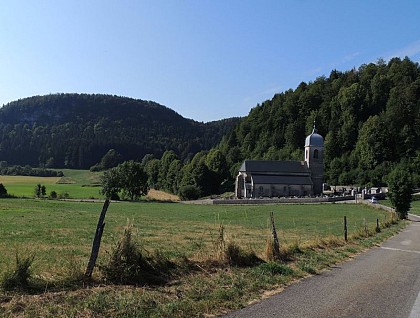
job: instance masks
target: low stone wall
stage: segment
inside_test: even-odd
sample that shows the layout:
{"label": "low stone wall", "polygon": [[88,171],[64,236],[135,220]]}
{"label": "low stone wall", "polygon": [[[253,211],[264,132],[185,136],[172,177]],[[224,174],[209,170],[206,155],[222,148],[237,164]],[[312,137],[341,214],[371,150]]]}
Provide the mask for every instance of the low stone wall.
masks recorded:
{"label": "low stone wall", "polygon": [[343,201],[354,200],[354,196],[338,196],[337,197],[333,197],[301,198],[279,198],[247,199],[218,199],[212,200],[212,204],[218,205],[229,204],[245,205],[250,204],[258,204],[256,205],[265,204],[288,204],[286,203],[294,204],[317,203],[323,203]]}

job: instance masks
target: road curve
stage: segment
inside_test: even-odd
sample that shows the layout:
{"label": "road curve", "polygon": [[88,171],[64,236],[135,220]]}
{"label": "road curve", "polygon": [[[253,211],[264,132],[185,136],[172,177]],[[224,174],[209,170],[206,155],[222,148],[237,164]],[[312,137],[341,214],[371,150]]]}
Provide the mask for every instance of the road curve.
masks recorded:
{"label": "road curve", "polygon": [[420,217],[410,215],[411,223],[404,231],[383,243],[380,247],[374,248],[351,260],[335,267],[331,270],[301,281],[287,288],[281,293],[238,311],[227,314],[225,318],[237,318],[294,317],[304,318],[349,317],[356,318],[360,317],[379,318],[420,318]]}

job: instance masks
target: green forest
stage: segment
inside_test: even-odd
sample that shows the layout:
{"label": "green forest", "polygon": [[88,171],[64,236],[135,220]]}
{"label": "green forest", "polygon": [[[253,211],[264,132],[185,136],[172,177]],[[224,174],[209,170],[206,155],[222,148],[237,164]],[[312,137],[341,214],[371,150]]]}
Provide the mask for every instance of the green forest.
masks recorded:
{"label": "green forest", "polygon": [[234,178],[243,159],[290,160],[303,160],[303,150],[305,138],[312,130],[314,120],[319,133],[325,138],[325,181],[332,185],[385,186],[387,175],[398,165],[402,165],[410,171],[416,185],[420,185],[420,65],[408,59],[393,58],[388,62],[381,60],[346,71],[332,70],[328,77],[322,76],[309,83],[302,82],[297,88],[276,94],[273,98],[253,107],[248,116],[207,123],[200,123],[183,117],[168,108],[152,102],[106,95],[89,95],[67,94],[31,97],[8,104],[0,110],[0,160],[13,164],[49,167],[90,168],[104,170],[127,160],[138,160],[147,174],[149,186],[187,197],[194,197],[232,191],[234,186]]}
{"label": "green forest", "polygon": [[95,164],[111,149],[115,149],[123,160],[141,160],[145,154],[151,154],[159,158],[167,150],[173,150],[183,160],[187,160],[199,151],[209,149],[217,145],[224,134],[231,130],[239,119],[235,118],[206,123],[202,123],[184,118],[171,109],[153,102],[108,95],[68,94],[53,94],[55,95],[38,96],[22,99],[3,106],[0,110],[0,160],[12,165],[27,165],[51,168],[77,168],[88,169]]}
{"label": "green forest", "polygon": [[226,157],[228,165],[235,169],[235,164],[246,158],[252,159],[283,160],[303,160],[304,137],[312,131],[314,119],[319,133],[325,137],[325,159],[326,181],[334,185],[384,185],[384,178],[396,163],[404,162],[409,165],[414,173],[420,170],[420,66],[409,59],[392,58],[387,64],[383,59],[345,72],[333,70],[328,77],[323,76],[310,83],[301,83],[296,89],[277,94],[271,99],[253,108],[247,117],[242,119],[235,129],[225,137],[218,147]]}

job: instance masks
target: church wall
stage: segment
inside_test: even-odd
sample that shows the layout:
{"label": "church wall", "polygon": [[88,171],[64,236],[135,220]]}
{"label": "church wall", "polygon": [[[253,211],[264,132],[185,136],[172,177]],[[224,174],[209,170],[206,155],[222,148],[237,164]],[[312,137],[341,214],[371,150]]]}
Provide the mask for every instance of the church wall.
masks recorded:
{"label": "church wall", "polygon": [[312,185],[297,185],[275,184],[254,184],[254,197],[258,198],[261,197],[278,197],[301,196],[308,196],[312,194]]}

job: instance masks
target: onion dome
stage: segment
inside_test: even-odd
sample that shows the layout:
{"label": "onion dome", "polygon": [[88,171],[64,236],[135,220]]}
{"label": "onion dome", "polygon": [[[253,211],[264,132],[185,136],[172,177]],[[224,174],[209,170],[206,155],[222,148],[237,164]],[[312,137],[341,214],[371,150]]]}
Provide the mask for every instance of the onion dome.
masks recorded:
{"label": "onion dome", "polygon": [[312,132],[310,135],[306,137],[305,142],[305,147],[309,146],[320,147],[324,147],[324,141],[323,137],[319,134],[317,133],[317,129],[315,128],[315,124],[314,122],[314,127]]}

